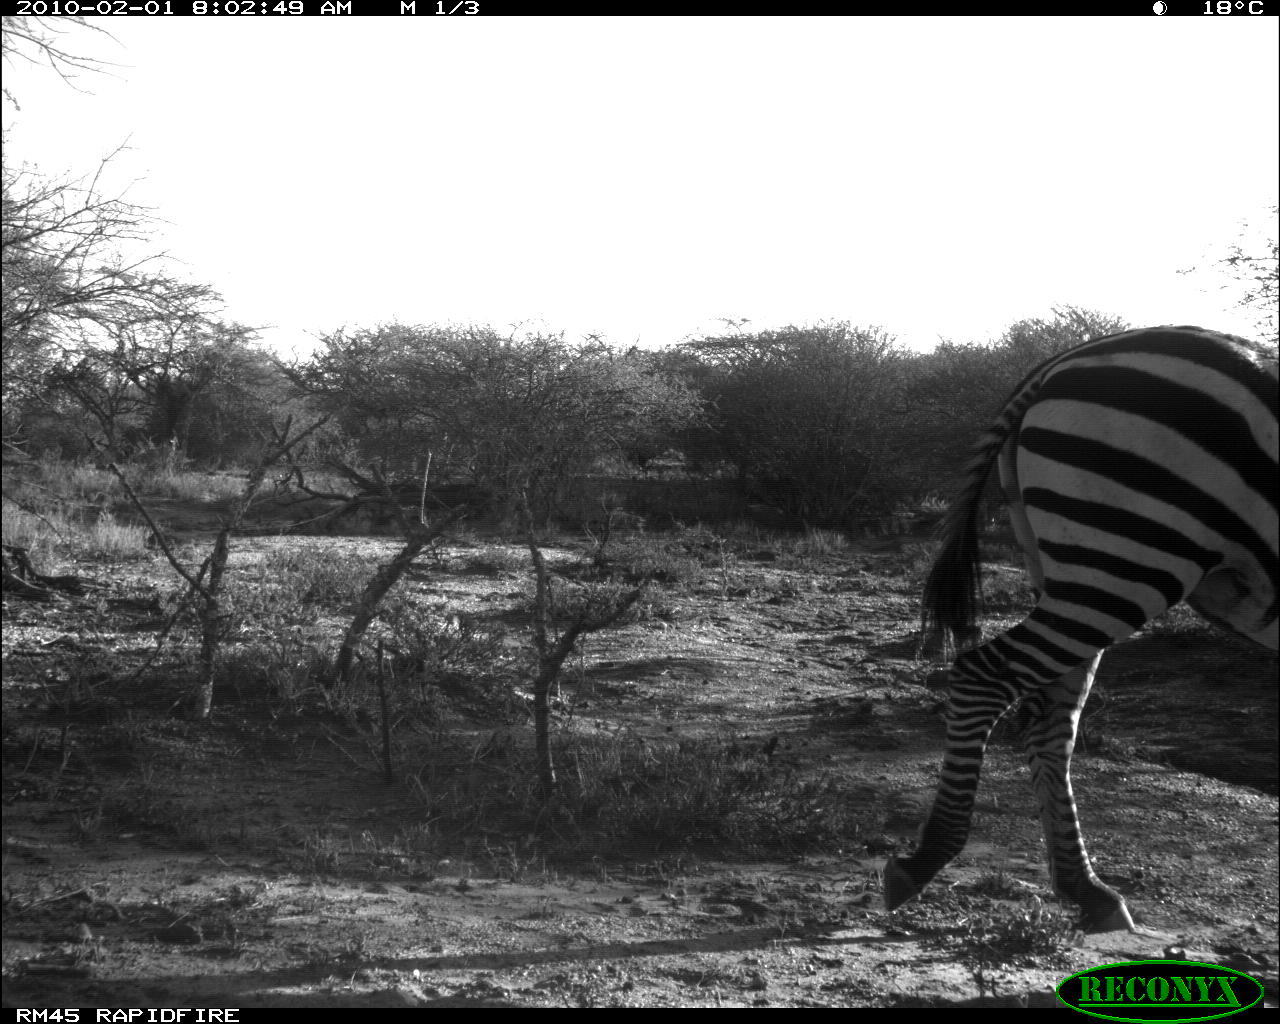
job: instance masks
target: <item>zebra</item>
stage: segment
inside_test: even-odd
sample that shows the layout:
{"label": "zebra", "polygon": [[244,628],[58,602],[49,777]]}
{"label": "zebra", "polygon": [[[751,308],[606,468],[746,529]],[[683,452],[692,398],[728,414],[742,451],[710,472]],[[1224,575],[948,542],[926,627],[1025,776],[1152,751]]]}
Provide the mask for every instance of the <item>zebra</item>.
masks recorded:
{"label": "zebra", "polygon": [[1086,930],[1136,929],[1124,899],[1096,877],[1086,853],[1068,773],[1079,720],[1104,650],[1183,599],[1205,618],[1272,649],[1277,649],[1277,370],[1242,339],[1190,326],[1138,329],[1095,339],[1047,359],[1023,378],[977,446],[963,487],[942,525],[943,542],[923,592],[925,627],[938,624],[960,640],[977,636],[974,611],[981,577],[975,526],[985,481],[996,464],[1036,596],[1036,606],[1020,624],[958,656],[948,672],[947,745],[933,806],[912,855],[888,860],[884,872],[884,902],[890,911],[913,897],[965,847],[985,746],[994,723],[1017,701],[1055,892],[1078,905]]}

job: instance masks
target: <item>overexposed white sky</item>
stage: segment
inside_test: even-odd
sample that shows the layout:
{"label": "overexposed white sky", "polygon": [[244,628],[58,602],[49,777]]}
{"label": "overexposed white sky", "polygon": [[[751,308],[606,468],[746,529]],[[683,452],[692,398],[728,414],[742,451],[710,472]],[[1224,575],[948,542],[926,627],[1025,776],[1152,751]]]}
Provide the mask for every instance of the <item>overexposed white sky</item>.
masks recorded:
{"label": "overexposed white sky", "polygon": [[34,162],[43,173],[83,175],[124,141],[130,146],[110,164],[108,185],[169,222],[161,245],[225,298],[227,318],[258,326],[277,347],[309,349],[308,333],[388,321],[522,323],[653,346],[722,328],[721,318],[748,318],[751,330],[833,318],[883,327],[913,347],[992,338],[1012,322],[1068,303],[1123,316],[1136,326],[1188,322],[1249,335],[1252,325],[1214,274],[1180,276],[1177,270],[1219,260],[1247,220],[1265,230],[1279,180],[1276,19],[1147,17],[1098,19],[158,18],[96,20],[118,40],[76,30],[62,37],[65,48],[117,64],[110,76],[82,74],[78,93],[44,68],[8,66],[5,83],[22,107],[4,106],[8,166]]}

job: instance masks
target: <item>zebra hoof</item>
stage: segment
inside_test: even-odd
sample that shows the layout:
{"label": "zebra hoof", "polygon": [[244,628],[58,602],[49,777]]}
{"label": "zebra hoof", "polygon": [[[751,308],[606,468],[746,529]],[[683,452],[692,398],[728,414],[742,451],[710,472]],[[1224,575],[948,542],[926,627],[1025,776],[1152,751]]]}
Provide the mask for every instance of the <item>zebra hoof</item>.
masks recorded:
{"label": "zebra hoof", "polygon": [[883,871],[883,896],[886,909],[891,911],[918,895],[922,888],[901,864],[897,858],[889,858]]}
{"label": "zebra hoof", "polygon": [[1083,930],[1089,933],[1095,933],[1124,930],[1135,933],[1139,931],[1122,899],[1119,903],[1085,913],[1082,922]]}

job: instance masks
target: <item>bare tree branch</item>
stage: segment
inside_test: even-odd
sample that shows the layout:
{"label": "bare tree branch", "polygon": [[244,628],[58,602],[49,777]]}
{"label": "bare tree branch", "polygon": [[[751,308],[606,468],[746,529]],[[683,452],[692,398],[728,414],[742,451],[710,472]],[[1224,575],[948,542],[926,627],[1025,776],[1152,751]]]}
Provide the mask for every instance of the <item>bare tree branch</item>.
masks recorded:
{"label": "bare tree branch", "polygon": [[[47,65],[67,84],[78,91],[83,91],[76,82],[81,72],[106,73],[107,68],[120,66],[99,59],[71,52],[63,46],[60,38],[72,29],[96,32],[116,41],[115,37],[105,29],[80,16],[40,17],[18,16],[4,16],[0,21],[0,50],[5,64],[11,67],[20,61],[37,65]],[[19,110],[21,105],[6,86],[2,94]]]}

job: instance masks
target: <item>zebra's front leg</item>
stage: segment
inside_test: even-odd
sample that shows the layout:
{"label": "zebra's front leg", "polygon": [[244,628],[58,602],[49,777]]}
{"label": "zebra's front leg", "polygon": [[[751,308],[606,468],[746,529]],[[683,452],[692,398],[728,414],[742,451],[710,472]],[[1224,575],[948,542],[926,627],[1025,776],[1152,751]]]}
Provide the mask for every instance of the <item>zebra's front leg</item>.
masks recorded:
{"label": "zebra's front leg", "polygon": [[1023,737],[1034,789],[1039,805],[1053,888],[1057,894],[1074,902],[1081,910],[1084,926],[1088,931],[1136,930],[1123,898],[1099,880],[1092,869],[1083,840],[1070,779],[1070,763],[1082,711],[1101,658],[1101,652],[1089,662],[1069,672],[1055,682],[1032,692],[1022,704],[1026,729]]}
{"label": "zebra's front leg", "polygon": [[969,832],[975,795],[978,785],[986,742],[995,723],[1019,696],[1019,689],[1008,683],[957,678],[964,661],[981,655],[981,647],[962,656],[953,670],[947,714],[947,749],[933,806],[922,830],[916,852],[905,858],[889,858],[883,876],[883,891],[886,908],[892,910],[920,893],[932,878],[964,848]]}

